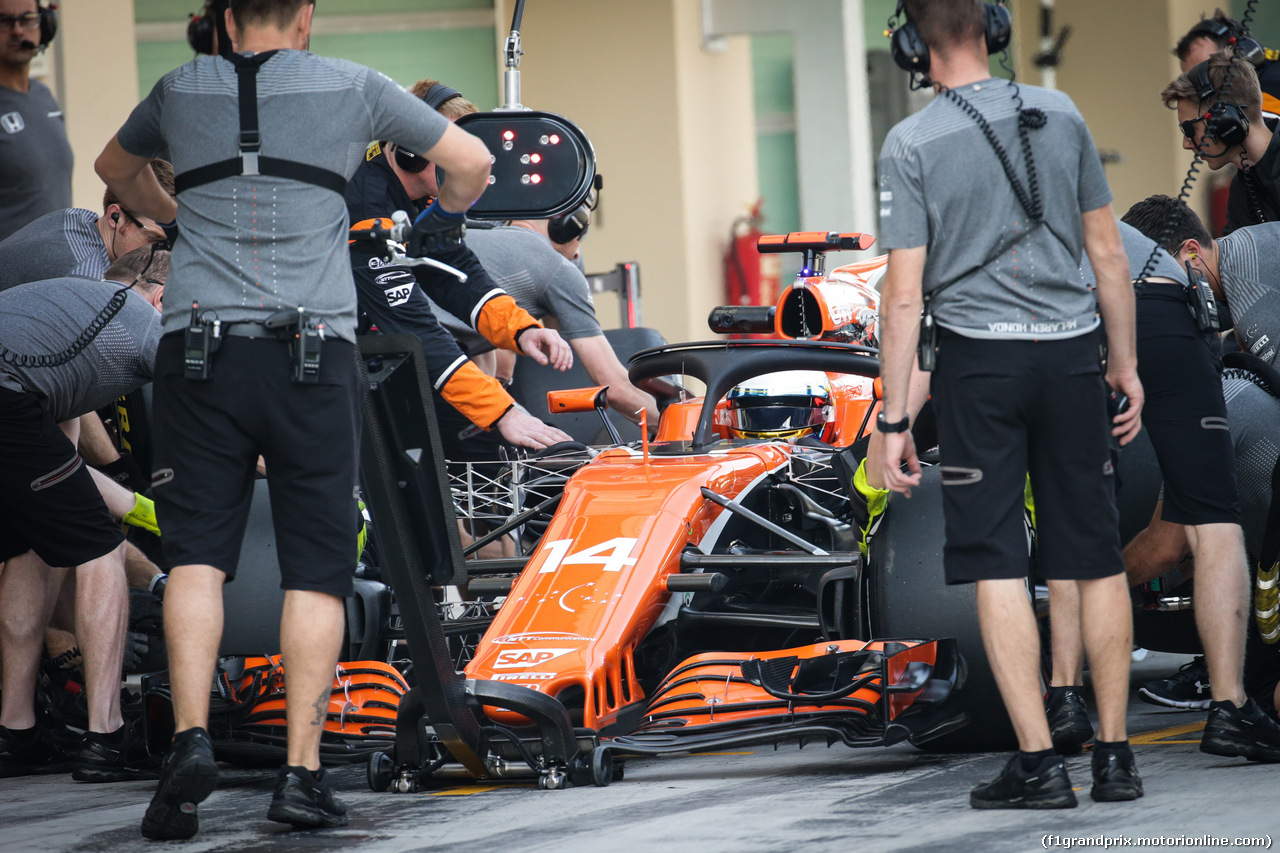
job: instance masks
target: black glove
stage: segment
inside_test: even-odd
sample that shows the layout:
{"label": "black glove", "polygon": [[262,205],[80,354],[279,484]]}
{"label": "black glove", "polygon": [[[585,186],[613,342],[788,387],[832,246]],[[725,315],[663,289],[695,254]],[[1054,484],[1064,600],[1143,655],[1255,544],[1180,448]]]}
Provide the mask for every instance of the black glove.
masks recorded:
{"label": "black glove", "polygon": [[140,493],[149,488],[150,484],[149,478],[144,475],[130,453],[122,452],[119,459],[105,465],[99,466],[99,470],[110,479],[134,492]]}
{"label": "black glove", "polygon": [[141,667],[144,656],[149,652],[149,639],[147,634],[139,633],[131,631],[127,633],[123,661],[123,670],[125,674],[136,672]]}
{"label": "black glove", "polygon": [[438,201],[433,201],[416,219],[410,232],[407,249],[407,254],[414,257],[421,257],[445,250],[455,249],[462,246],[465,232],[465,213],[450,213],[440,207]]}

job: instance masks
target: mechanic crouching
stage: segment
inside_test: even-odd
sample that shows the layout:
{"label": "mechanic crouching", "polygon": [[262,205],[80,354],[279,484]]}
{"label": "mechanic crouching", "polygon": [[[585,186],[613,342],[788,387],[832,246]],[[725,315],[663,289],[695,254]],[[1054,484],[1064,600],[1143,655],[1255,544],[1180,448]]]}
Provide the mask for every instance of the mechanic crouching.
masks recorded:
{"label": "mechanic crouching", "polygon": [[[941,96],[891,129],[880,160],[881,242],[890,251],[882,302],[883,407],[876,426],[884,435],[875,459],[889,488],[909,496],[921,473],[909,429],[909,390],[913,361],[932,373],[931,386],[938,426],[945,522],[944,567],[948,583],[977,583],[977,607],[986,652],[1020,747],[994,780],[971,790],[973,808],[1071,808],[1078,804],[1063,761],[1054,752],[1042,702],[1037,623],[1026,593],[1027,545],[1022,513],[1027,472],[1036,488],[1040,572],[1048,579],[1077,584],[1084,609],[1083,640],[1092,664],[1101,730],[1092,758],[1094,800],[1133,800],[1144,794],[1125,729],[1132,622],[1118,533],[1108,429],[1126,443],[1139,431],[1143,394],[1136,370],[1133,293],[1102,167],[1083,118],[1065,95],[990,77],[988,54],[1006,47],[1011,29],[1005,8],[975,0],[903,0],[907,19],[892,35],[895,62],[932,83]],[[1097,301],[1077,274],[1082,247],[1098,273]],[[1110,422],[1107,410],[1107,384],[1130,400],[1128,409]],[[1105,377],[1098,357],[1098,308],[1102,312],[1110,354]]]}
{"label": "mechanic crouching", "polygon": [[[0,293],[0,562],[0,653],[3,657],[3,703],[0,712],[0,772],[10,776],[71,770],[78,781],[102,782],[146,777],[145,743],[120,715],[120,681],[128,617],[123,538],[74,444],[75,436],[64,433],[58,424],[92,411],[150,381],[160,335],[160,304],[170,255],[153,247],[138,248],[117,260],[107,272],[108,282],[66,277],[23,284]],[[80,751],[68,755],[64,737],[41,724],[35,713],[35,688],[46,623],[68,568],[75,572],[75,635],[83,652],[89,727]]]}

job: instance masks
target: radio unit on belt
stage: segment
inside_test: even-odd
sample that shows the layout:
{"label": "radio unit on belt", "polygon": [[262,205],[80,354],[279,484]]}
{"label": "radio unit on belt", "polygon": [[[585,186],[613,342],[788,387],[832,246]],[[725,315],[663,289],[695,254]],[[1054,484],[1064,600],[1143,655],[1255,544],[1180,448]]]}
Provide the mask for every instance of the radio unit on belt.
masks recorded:
{"label": "radio unit on belt", "polygon": [[[316,384],[319,379],[322,346],[325,334],[323,322],[306,312],[304,308],[299,307],[295,310],[284,310],[269,316],[263,324],[266,329],[274,331],[281,340],[288,340],[290,346],[291,368],[291,381],[301,384]],[[286,338],[289,331],[294,333]]]}
{"label": "radio unit on belt", "polygon": [[1187,260],[1184,264],[1188,274],[1188,284],[1185,289],[1190,311],[1196,322],[1198,329],[1202,332],[1217,332],[1220,328],[1218,309],[1212,292],[1206,279]]}
{"label": "radio unit on belt", "polygon": [[184,374],[186,379],[194,381],[208,381],[212,375],[212,356],[219,348],[222,338],[221,322],[217,318],[209,319],[200,314],[197,302],[193,302],[190,321],[184,333]]}

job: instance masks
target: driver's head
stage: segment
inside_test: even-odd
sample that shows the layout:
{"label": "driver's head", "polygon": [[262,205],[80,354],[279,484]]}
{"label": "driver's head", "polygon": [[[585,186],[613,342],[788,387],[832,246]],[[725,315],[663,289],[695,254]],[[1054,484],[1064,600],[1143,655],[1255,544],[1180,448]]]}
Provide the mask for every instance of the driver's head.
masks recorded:
{"label": "driver's head", "polygon": [[728,427],[730,434],[737,438],[762,439],[794,438],[819,432],[834,417],[829,382],[825,373],[818,371],[783,371],[758,376],[737,385],[727,394],[728,406],[718,417],[719,422]]}

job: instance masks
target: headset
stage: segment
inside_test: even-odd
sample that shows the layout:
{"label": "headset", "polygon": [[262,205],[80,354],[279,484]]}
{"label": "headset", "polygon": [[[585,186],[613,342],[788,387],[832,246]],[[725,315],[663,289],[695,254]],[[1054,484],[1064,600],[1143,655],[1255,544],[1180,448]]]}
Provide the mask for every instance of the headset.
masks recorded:
{"label": "headset", "polygon": [[216,33],[220,55],[224,55],[232,51],[231,41],[225,25],[225,13],[229,6],[230,0],[207,0],[200,14],[191,13],[187,31],[187,42],[198,55],[214,55],[213,42]]}
{"label": "headset", "polygon": [[1196,35],[1209,37],[1219,44],[1225,41],[1234,48],[1237,54],[1258,68],[1266,61],[1266,52],[1262,46],[1242,24],[1231,19],[1223,20],[1216,18],[1203,20],[1193,28],[1192,32],[1200,31]]}
{"label": "headset", "polygon": [[[928,72],[930,65],[930,52],[927,44],[915,24],[906,13],[903,0],[898,0],[896,10],[886,33],[891,39],[891,54],[896,64],[905,71],[923,74]],[[985,12],[984,37],[988,55],[1005,50],[1011,40],[1012,30],[1009,10],[1002,3],[986,2],[984,6]]]}
{"label": "headset", "polygon": [[1238,146],[1244,143],[1250,128],[1250,124],[1244,106],[1221,98],[1210,79],[1208,65],[1208,59],[1195,66],[1187,72],[1188,80],[1195,89],[1200,104],[1213,97],[1220,97],[1204,114],[1205,136],[1228,147]]}
{"label": "headset", "polygon": [[[422,100],[433,110],[438,111],[443,104],[453,99],[462,97],[461,93],[457,90],[440,83],[435,83],[422,95]],[[426,169],[428,163],[426,159],[395,144],[392,154],[398,167],[404,171],[416,174]]]}
{"label": "headset", "polygon": [[547,220],[548,235],[552,242],[559,244],[567,244],[576,239],[584,239],[591,224],[591,212],[596,208],[603,183],[602,177],[598,172],[593,179],[592,188],[581,205],[568,213]]}
{"label": "headset", "polygon": [[39,23],[40,39],[38,44],[24,39],[21,43],[21,48],[27,50],[35,49],[43,52],[53,40],[57,32],[57,20],[56,11],[58,7],[56,3],[45,6],[37,5],[37,10],[39,17]]}

